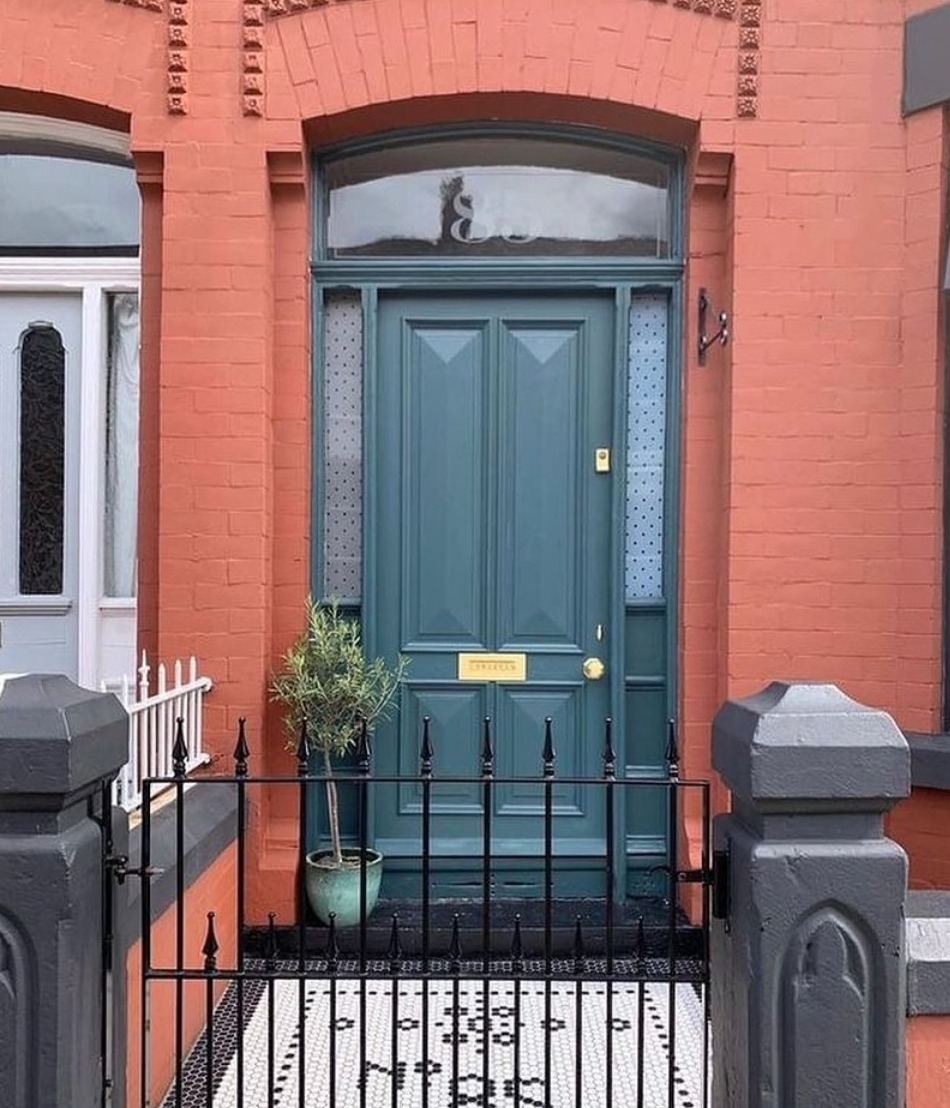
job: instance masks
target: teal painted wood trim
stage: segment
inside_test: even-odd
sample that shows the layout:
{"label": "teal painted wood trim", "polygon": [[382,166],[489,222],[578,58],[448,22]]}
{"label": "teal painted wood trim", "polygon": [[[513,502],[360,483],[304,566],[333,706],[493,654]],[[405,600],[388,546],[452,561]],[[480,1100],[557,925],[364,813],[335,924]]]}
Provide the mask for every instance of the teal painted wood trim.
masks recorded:
{"label": "teal painted wood trim", "polygon": [[628,682],[662,675],[661,680],[665,683],[669,660],[667,653],[666,631],[667,627],[667,606],[665,600],[652,601],[636,604],[626,603],[624,615],[625,676]]}
{"label": "teal painted wood trim", "polygon": [[[377,537],[373,526],[368,525],[375,517],[377,503],[378,423],[377,417],[378,383],[377,321],[378,299],[375,287],[362,289],[363,326],[362,465],[363,496],[362,501],[362,596],[364,600],[375,595],[377,556]],[[371,658],[378,655],[376,615],[371,604],[365,603],[363,614],[362,632],[364,647]]]}
{"label": "teal painted wood trim", "polygon": [[665,765],[649,764],[628,764],[623,767],[624,773],[627,778],[651,780],[655,780],[658,782],[664,782],[668,780],[668,774]]}
{"label": "teal painted wood trim", "polygon": [[[626,671],[625,645],[626,635],[624,607],[625,585],[625,501],[627,440],[628,342],[631,295],[629,286],[621,285],[615,288],[614,307],[615,322],[612,444],[613,472],[611,512],[611,549],[610,614],[609,641],[614,673],[611,690],[611,716],[614,722],[613,739],[617,765],[622,767],[628,756],[625,682],[620,678]],[[627,825],[627,799],[625,790],[615,790],[615,840],[613,858],[616,887],[613,894],[621,900],[627,896],[626,869],[623,857],[624,847],[621,835],[616,833]]]}
{"label": "teal painted wood trim", "polygon": [[670,258],[681,260],[685,258],[686,242],[685,226],[686,222],[686,188],[685,151],[681,151],[671,164],[670,185]]}
{"label": "teal painted wood trim", "polygon": [[668,719],[678,718],[678,696],[679,688],[678,655],[680,605],[679,588],[680,575],[679,554],[681,475],[682,444],[684,431],[682,423],[682,382],[687,369],[683,346],[684,290],[682,281],[677,281],[672,288],[669,307],[668,348],[667,427],[666,433],[667,453],[665,468],[665,490],[664,551],[674,556],[664,557],[667,628]]}
{"label": "teal painted wood trim", "polygon": [[309,446],[311,457],[311,496],[310,501],[311,523],[310,592],[313,597],[322,596],[324,579],[323,553],[324,549],[325,429],[325,374],[324,293],[321,288],[311,285],[311,312],[312,346],[310,374],[311,394],[311,433]]}
{"label": "teal painted wood trim", "polygon": [[[377,340],[378,298],[374,287],[362,291],[363,322],[362,469],[363,491],[362,514],[362,596],[364,600],[375,595],[375,578],[377,563],[376,528],[366,526],[366,521],[375,518],[377,499],[377,397],[378,375]],[[373,603],[364,603],[361,609],[361,633],[365,651],[370,658],[378,657],[377,640],[378,630]],[[367,841],[371,844],[375,843],[376,805],[370,802],[368,816]]]}
{"label": "teal painted wood trim", "polygon": [[665,836],[630,836],[626,837],[625,847],[627,855],[631,856],[647,854],[652,855],[665,855],[666,851]]}
{"label": "teal painted wood trim", "polygon": [[682,277],[684,266],[680,261],[653,261],[641,259],[569,258],[550,257],[523,259],[412,259],[361,261],[320,261],[312,264],[313,277],[324,285],[341,289],[358,288],[374,284],[384,288],[412,288],[437,290],[449,288],[467,289],[474,284],[486,290],[515,288],[524,292],[528,281],[531,287],[551,287],[609,289],[625,282],[640,288],[669,288]]}

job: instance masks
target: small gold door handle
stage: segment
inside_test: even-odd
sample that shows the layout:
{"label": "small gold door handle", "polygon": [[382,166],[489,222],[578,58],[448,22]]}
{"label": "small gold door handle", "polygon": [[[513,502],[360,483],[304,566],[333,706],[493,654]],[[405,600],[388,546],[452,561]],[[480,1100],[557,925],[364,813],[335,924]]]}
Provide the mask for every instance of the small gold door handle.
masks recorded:
{"label": "small gold door handle", "polygon": [[582,671],[585,677],[589,680],[598,680],[602,678],[606,671],[606,667],[603,661],[596,657],[589,657],[584,660],[582,667]]}

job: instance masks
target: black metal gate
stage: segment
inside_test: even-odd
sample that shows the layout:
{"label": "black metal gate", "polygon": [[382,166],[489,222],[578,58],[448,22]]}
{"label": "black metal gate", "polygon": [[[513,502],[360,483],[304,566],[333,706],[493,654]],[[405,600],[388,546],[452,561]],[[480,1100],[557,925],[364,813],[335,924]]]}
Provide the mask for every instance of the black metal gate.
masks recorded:
{"label": "black metal gate", "polygon": [[[148,1013],[151,989],[174,990],[173,1075],[163,1105],[240,1108],[462,1108],[575,1108],[622,1103],[633,1108],[704,1108],[709,1079],[709,930],[712,878],[708,782],[680,780],[675,731],[671,723],[666,777],[617,776],[610,721],[606,721],[602,775],[592,779],[558,776],[551,720],[542,738],[537,779],[496,777],[490,722],[479,737],[481,772],[476,778],[441,777],[426,723],[417,774],[374,776],[365,736],[352,769],[344,774],[358,806],[358,832],[350,845],[364,853],[370,834],[370,797],[377,789],[411,787],[418,798],[420,859],[417,898],[381,902],[371,915],[368,865],[359,864],[359,919],[352,927],[322,926],[307,910],[308,791],[325,780],[311,772],[305,739],[297,748],[295,776],[251,776],[242,720],[232,776],[202,779],[200,787],[237,791],[233,957],[222,958],[215,912],[190,916],[184,890],[186,748],[179,730],[172,778],[145,781],[142,820],[142,1013]],[[300,810],[298,905],[295,920],[247,920],[248,795],[257,784],[293,794]],[[544,852],[538,861],[544,895],[528,900],[499,899],[492,890],[494,792],[504,783],[537,790]],[[559,895],[560,861],[554,853],[558,783],[603,790],[602,896],[577,900]],[[481,798],[481,852],[469,861],[481,876],[473,898],[446,903],[431,894],[440,860],[429,851],[440,786],[475,785]],[[631,898],[618,894],[625,837],[617,816],[646,791],[659,792],[666,806],[669,861],[652,874],[662,885],[661,897]],[[169,965],[154,962],[150,903],[151,829],[156,793],[170,788],[177,802],[175,956]],[[148,1105],[150,1033],[146,1018],[141,1033],[141,1107]],[[690,859],[682,830],[686,819],[700,834]],[[197,993],[203,1030],[190,1045]],[[201,940],[200,956],[185,951]]]}

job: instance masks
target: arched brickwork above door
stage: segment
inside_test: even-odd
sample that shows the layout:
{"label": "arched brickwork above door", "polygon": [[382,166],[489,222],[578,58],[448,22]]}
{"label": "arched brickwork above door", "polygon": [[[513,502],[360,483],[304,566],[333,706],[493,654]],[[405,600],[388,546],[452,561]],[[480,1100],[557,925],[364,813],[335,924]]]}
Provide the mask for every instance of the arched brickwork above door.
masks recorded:
{"label": "arched brickwork above door", "polygon": [[[651,0],[655,3],[672,3],[673,7],[717,16],[731,20],[735,15],[739,0]],[[295,14],[315,8],[327,6],[329,0],[266,0],[266,6],[269,17],[278,17]],[[161,0],[120,0],[120,2],[134,3],[140,6],[151,6],[161,4]],[[349,0],[336,0],[337,3],[349,2]]]}
{"label": "arched brickwork above door", "polygon": [[563,23],[552,21],[548,6],[505,1],[474,7],[466,18],[447,6],[405,5],[383,0],[356,4],[341,1],[275,21],[268,30],[266,55],[268,115],[295,102],[299,118],[310,119],[363,108],[426,98],[473,94],[532,93],[608,102],[697,122],[731,126],[736,118],[736,76],[739,64],[738,35],[734,20],[701,15],[658,0],[626,0],[613,6],[563,5]]}
{"label": "arched brickwork above door", "polygon": [[161,73],[158,66],[164,40],[162,20],[154,13],[102,0],[50,0],[42,5],[0,4],[0,29],[3,45],[0,55],[0,110],[18,111],[83,122],[118,130],[133,130],[148,118],[151,96],[160,89]]}
{"label": "arched brickwork above door", "polygon": [[[245,21],[264,13],[276,22],[292,87],[303,102],[305,117],[355,107],[360,96],[376,102],[443,93],[516,89],[573,94],[620,101],[697,119],[704,115],[718,118],[753,117],[757,114],[761,0],[620,0],[612,6],[564,5],[553,22],[547,7],[501,2],[466,10],[386,3],[355,5],[349,0],[257,0],[245,6]],[[257,92],[248,114],[259,114],[264,91],[263,70],[254,58],[250,77],[245,65],[245,83]],[[311,83],[303,53],[310,54],[316,79]],[[709,94],[723,102],[706,105]],[[728,26],[739,22],[738,34]]]}
{"label": "arched brickwork above door", "polygon": [[[462,8],[437,5],[430,10],[422,0],[407,4],[342,0],[246,0],[241,6],[242,36],[235,44],[234,62],[243,116],[268,117],[267,94],[277,92],[283,115],[288,91],[300,101],[303,118],[373,103],[457,92],[516,90],[567,93],[658,109],[689,118],[735,119],[757,116],[762,0],[615,0],[613,6],[563,5],[552,21],[547,6],[517,4],[504,0]],[[192,0],[108,0],[109,4],[165,14],[165,104],[169,115],[188,115],[195,25],[200,18]],[[272,23],[284,58],[269,58],[267,22]],[[316,79],[311,82],[302,54],[312,54]],[[711,93],[719,103],[705,104]]]}

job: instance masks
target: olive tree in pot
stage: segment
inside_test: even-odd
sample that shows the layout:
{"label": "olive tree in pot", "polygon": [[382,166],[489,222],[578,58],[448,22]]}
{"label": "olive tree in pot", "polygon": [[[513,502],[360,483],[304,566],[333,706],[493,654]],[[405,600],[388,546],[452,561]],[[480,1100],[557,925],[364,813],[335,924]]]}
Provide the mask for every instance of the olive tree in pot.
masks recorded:
{"label": "olive tree in pot", "polygon": [[355,750],[364,725],[369,733],[377,722],[386,718],[407,663],[401,656],[392,669],[383,658],[368,659],[363,650],[358,622],[341,612],[336,601],[324,606],[308,597],[306,628],[284,656],[282,668],[272,677],[271,692],[274,700],[284,705],[288,750],[296,750],[298,737],[305,727],[309,749],[322,758],[331,849],[309,852],[306,857],[306,889],[312,910],[326,924],[333,912],[337,926],[351,926],[359,921],[361,868],[366,865],[366,915],[372,911],[378,897],[382,867],[382,854],[367,848],[365,861],[360,849],[341,847],[339,797],[333,762]]}

